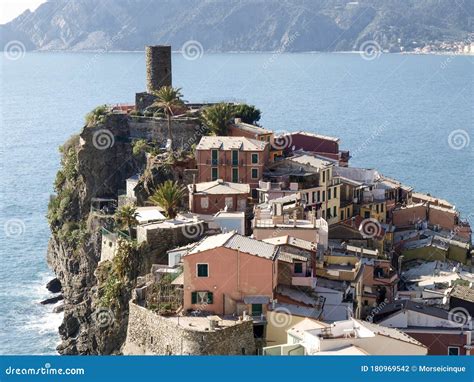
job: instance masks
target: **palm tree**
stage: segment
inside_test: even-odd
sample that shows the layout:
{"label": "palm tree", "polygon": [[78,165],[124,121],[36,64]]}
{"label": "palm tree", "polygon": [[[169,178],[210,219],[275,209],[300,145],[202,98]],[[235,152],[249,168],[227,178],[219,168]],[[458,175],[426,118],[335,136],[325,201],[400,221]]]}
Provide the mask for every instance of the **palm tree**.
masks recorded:
{"label": "palm tree", "polygon": [[171,180],[166,180],[160,187],[156,189],[154,193],[148,200],[153,204],[162,207],[166,212],[167,217],[171,219],[176,217],[178,208],[182,200],[185,195],[185,188],[179,185],[178,183]]}
{"label": "palm tree", "polygon": [[201,118],[203,124],[209,128],[211,132],[217,135],[227,135],[227,128],[235,114],[233,106],[227,103],[220,103],[215,105],[207,107],[202,111]]}
{"label": "palm tree", "polygon": [[116,211],[115,216],[116,220],[122,229],[126,228],[130,237],[132,236],[131,228],[139,223],[137,219],[138,213],[135,207],[131,205],[125,205]]}
{"label": "palm tree", "polygon": [[181,98],[182,96],[181,92],[181,88],[174,88],[170,86],[162,86],[158,91],[152,92],[157,98],[151,106],[152,107],[162,108],[167,118],[168,126],[168,131],[169,139],[172,140],[171,119],[173,112],[173,108],[179,107],[183,105],[184,103]]}

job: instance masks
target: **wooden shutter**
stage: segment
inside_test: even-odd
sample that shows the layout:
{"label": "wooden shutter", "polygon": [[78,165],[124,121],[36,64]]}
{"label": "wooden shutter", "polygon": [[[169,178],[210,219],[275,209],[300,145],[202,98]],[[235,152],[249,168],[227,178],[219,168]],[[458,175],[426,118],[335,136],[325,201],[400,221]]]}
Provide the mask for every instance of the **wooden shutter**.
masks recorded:
{"label": "wooden shutter", "polygon": [[213,304],[213,294],[212,292],[208,292],[207,296],[208,304]]}
{"label": "wooden shutter", "polygon": [[192,304],[196,304],[197,302],[197,292],[192,292],[191,295]]}

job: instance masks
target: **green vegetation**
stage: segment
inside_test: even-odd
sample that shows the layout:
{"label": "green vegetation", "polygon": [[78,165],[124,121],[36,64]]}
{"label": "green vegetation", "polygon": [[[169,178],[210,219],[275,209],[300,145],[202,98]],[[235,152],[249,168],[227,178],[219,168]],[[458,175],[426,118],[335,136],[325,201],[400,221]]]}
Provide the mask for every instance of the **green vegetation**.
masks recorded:
{"label": "green vegetation", "polygon": [[96,276],[98,280],[100,300],[101,305],[109,308],[118,307],[124,296],[127,290],[130,290],[130,283],[134,280],[137,275],[138,255],[139,252],[136,243],[119,238],[117,244],[117,252],[112,261],[106,261],[100,264],[96,272]]}
{"label": "green vegetation", "polygon": [[252,105],[243,104],[239,104],[234,106],[234,117],[239,118],[245,123],[252,124],[257,124],[261,117],[261,111],[254,106]]}
{"label": "green vegetation", "polygon": [[108,108],[106,105],[102,105],[97,107],[87,114],[85,118],[86,125],[89,126],[98,123],[103,123],[105,119],[105,117],[108,113]]}
{"label": "green vegetation", "polygon": [[119,225],[122,229],[126,229],[130,238],[132,235],[132,228],[138,224],[137,218],[138,214],[135,207],[131,205],[125,205],[116,211],[115,215],[115,219]]}
{"label": "green vegetation", "polygon": [[171,119],[173,113],[173,109],[182,107],[183,105],[181,90],[180,88],[174,88],[170,86],[164,86],[157,91],[153,93],[157,98],[155,102],[150,107],[156,107],[162,109],[167,118],[168,124],[168,131],[169,139],[172,140]]}
{"label": "green vegetation", "polygon": [[185,194],[185,188],[181,186],[176,182],[170,180],[166,180],[158,189],[157,188],[151,197],[150,195],[149,201],[153,204],[162,207],[166,212],[167,217],[171,219],[175,218],[177,214],[178,209]]}
{"label": "green vegetation", "polygon": [[215,135],[227,135],[227,129],[229,125],[234,117],[234,109],[232,105],[227,103],[221,103],[207,107],[202,111],[201,116],[202,123]]}
{"label": "green vegetation", "polygon": [[158,155],[159,154],[164,150],[160,149],[159,145],[156,141],[148,142],[147,140],[143,139],[139,139],[132,142],[132,152],[134,156],[138,156],[144,153],[148,153],[154,156]]}

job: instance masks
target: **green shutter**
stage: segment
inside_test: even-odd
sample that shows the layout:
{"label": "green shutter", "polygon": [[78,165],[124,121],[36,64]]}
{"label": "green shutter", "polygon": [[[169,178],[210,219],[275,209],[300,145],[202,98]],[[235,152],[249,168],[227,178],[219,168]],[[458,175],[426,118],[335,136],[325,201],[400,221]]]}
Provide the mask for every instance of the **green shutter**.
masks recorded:
{"label": "green shutter", "polygon": [[192,299],[191,303],[193,304],[196,304],[197,302],[197,292],[192,292],[191,295],[191,301]]}
{"label": "green shutter", "polygon": [[208,304],[213,304],[213,294],[212,292],[208,292],[207,296],[208,302],[207,300]]}

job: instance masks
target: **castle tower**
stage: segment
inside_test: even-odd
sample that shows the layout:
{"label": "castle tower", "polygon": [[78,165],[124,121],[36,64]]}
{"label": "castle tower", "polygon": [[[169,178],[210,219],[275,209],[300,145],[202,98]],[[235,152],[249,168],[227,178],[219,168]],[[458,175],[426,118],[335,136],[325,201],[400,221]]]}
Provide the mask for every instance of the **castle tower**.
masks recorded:
{"label": "castle tower", "polygon": [[146,46],[145,50],[146,58],[147,89],[148,93],[159,90],[163,86],[172,86],[172,75],[171,52],[171,46],[165,46],[161,45],[159,46]]}

